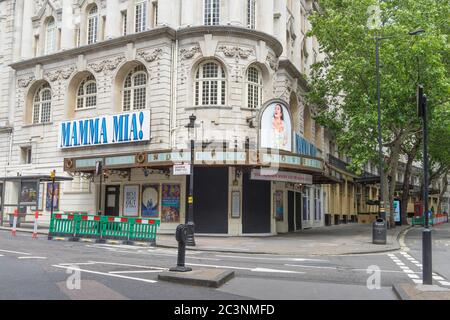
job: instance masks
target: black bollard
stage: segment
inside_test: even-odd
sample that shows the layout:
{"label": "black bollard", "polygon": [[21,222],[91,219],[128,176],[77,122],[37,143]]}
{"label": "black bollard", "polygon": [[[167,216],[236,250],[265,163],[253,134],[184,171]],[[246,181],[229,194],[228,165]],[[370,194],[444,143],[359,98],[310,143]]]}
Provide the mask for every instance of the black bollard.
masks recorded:
{"label": "black bollard", "polygon": [[176,234],[175,235],[178,242],[178,249],[177,266],[173,268],[170,268],[169,271],[180,272],[185,272],[192,271],[192,269],[188,267],[185,266],[185,261],[186,243],[188,228],[188,226],[184,224],[180,224],[177,228],[176,230]]}

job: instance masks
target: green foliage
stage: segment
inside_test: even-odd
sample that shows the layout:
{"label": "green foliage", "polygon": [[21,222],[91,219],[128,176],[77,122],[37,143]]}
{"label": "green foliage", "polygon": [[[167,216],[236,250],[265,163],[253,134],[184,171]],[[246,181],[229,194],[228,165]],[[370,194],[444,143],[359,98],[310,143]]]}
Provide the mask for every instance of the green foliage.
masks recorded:
{"label": "green foliage", "polygon": [[[377,102],[375,36],[390,37],[380,41],[380,67],[383,144],[387,146],[398,137],[406,138],[422,128],[416,113],[416,90],[418,83],[423,84],[428,98],[431,123],[442,117],[448,117],[449,104],[447,100],[450,95],[448,55],[448,19],[450,11],[450,4],[448,0],[390,0],[386,1],[366,0],[324,0],[319,2],[322,9],[309,17],[313,27],[308,36],[315,36],[326,56],[325,60],[313,66],[309,81],[310,91],[307,96],[309,102],[317,105],[320,111],[317,120],[334,131],[340,150],[353,159],[352,168],[358,169],[369,160],[377,160]],[[382,24],[378,29],[368,28],[371,13],[370,7],[379,4]],[[441,129],[439,123],[433,124],[430,140],[442,141],[448,136],[449,125],[446,121],[447,129]],[[409,37],[408,32],[419,28],[425,29],[426,33]],[[435,110],[440,110],[438,115],[434,116]],[[448,153],[441,158],[449,157]]]}

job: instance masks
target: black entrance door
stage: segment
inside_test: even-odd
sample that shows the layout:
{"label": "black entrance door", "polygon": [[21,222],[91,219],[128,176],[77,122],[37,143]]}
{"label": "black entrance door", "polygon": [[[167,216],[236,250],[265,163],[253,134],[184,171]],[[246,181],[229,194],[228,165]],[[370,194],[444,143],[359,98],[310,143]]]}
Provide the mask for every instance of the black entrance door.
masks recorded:
{"label": "black entrance door", "polygon": [[105,189],[105,215],[110,216],[118,217],[119,215],[120,191],[120,186],[106,186]]}
{"label": "black entrance door", "polygon": [[[228,168],[208,168],[196,167],[194,170],[194,215],[195,233],[205,233],[228,234]],[[187,179],[186,189],[189,190],[189,175]],[[188,205],[186,205],[186,215],[188,211]]]}
{"label": "black entrance door", "polygon": [[295,194],[293,191],[289,191],[288,194],[288,231],[291,232],[295,231],[295,225],[294,221],[295,213]]}
{"label": "black entrance door", "polygon": [[245,173],[243,177],[243,202],[242,225],[244,234],[259,233],[270,233],[271,201],[271,188],[270,181],[266,181],[250,180],[250,173]]}
{"label": "black entrance door", "polygon": [[295,193],[296,211],[295,209],[296,222],[296,230],[301,230],[302,228],[302,194],[297,192]]}

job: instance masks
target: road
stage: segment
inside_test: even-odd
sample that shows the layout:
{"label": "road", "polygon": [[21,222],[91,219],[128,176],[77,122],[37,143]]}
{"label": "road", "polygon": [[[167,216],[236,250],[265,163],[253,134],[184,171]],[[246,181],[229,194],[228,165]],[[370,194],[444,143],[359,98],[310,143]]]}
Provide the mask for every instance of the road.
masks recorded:
{"label": "road", "polygon": [[[162,300],[238,300],[245,299],[300,300],[307,299],[392,300],[397,299],[391,288],[394,283],[421,283],[419,235],[421,231],[417,228],[409,231],[405,239],[406,247],[401,251],[375,254],[336,256],[291,256],[188,251],[186,261],[191,268],[216,268],[234,270],[236,277],[218,289],[182,285],[157,280],[158,273],[176,265],[177,250],[165,248],[151,248],[78,242],[48,241],[44,235],[34,241],[28,233],[20,233],[14,238],[6,231],[0,231],[0,299],[56,299],[61,300],[96,299],[121,300],[127,299]],[[450,258],[449,224],[434,229],[434,267],[436,284],[450,288],[448,262]],[[376,284],[376,273],[367,271],[380,269],[380,286],[369,290],[367,283]],[[77,287],[77,275],[81,277],[80,288]]]}

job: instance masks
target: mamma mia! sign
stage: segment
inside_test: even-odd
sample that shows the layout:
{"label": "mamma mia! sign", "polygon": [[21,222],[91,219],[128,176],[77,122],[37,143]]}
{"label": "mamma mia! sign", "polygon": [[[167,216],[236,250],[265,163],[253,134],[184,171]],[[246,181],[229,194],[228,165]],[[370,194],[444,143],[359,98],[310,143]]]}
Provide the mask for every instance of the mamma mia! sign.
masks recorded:
{"label": "mamma mia! sign", "polygon": [[59,127],[58,142],[58,147],[62,149],[68,148],[83,147],[117,144],[135,142],[146,141],[150,140],[150,110],[144,110],[142,111],[113,115],[107,115],[94,118],[73,120],[60,123]]}

